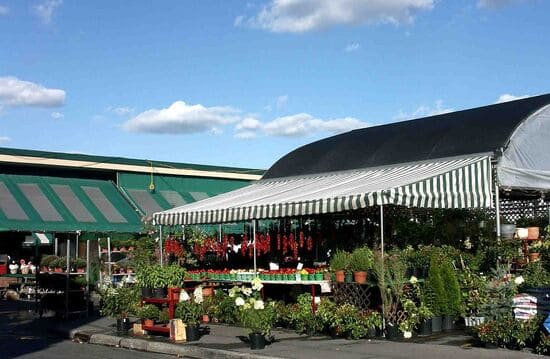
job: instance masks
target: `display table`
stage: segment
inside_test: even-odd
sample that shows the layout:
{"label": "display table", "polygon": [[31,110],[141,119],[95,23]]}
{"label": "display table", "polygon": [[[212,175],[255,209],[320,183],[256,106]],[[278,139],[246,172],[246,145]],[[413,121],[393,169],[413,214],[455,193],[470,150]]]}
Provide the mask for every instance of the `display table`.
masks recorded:
{"label": "display table", "polygon": [[[179,301],[179,295],[182,288],[168,288],[168,296],[164,298],[141,298],[141,304],[154,304],[161,305],[168,304],[169,318],[170,320],[174,318],[175,307]],[[153,332],[164,333],[169,333],[170,331],[169,326],[159,326],[161,325],[146,326],[142,325],[142,329]]]}

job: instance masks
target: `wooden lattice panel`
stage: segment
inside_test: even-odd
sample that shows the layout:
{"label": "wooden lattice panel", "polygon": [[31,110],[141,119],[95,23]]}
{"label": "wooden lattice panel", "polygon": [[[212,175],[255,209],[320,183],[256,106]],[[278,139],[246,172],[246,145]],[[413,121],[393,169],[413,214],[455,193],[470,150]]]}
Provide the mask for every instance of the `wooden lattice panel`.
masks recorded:
{"label": "wooden lattice panel", "polygon": [[364,310],[374,309],[380,302],[378,288],[368,284],[347,283],[332,282],[333,289],[333,297],[336,303],[339,304],[348,303]]}

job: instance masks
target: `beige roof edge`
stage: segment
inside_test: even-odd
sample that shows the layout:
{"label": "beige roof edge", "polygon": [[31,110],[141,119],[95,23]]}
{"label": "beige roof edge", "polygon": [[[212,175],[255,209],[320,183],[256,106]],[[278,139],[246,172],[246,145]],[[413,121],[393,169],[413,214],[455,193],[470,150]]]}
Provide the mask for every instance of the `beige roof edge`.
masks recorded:
{"label": "beige roof edge", "polygon": [[[40,157],[4,155],[0,155],[0,162],[5,162],[27,164],[44,165],[68,167],[85,168],[101,170],[112,170],[143,173],[151,173],[151,167],[145,166],[118,164],[72,160],[56,159]],[[168,168],[163,168],[153,167],[153,172],[157,174],[178,175],[202,177],[219,178],[241,180],[259,180],[262,175],[247,174],[226,172]]]}

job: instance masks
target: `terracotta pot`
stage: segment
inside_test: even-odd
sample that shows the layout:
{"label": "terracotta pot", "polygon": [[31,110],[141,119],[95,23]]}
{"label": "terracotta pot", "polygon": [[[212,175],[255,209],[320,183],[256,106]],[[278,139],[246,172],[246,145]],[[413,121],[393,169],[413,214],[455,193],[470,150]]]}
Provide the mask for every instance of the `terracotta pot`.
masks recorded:
{"label": "terracotta pot", "polygon": [[528,232],[528,239],[538,239],[539,237],[539,227],[529,227],[527,228]]}
{"label": "terracotta pot", "polygon": [[60,273],[63,272],[63,269],[59,267],[55,267],[57,268],[54,268],[54,272],[56,273]]}
{"label": "terracotta pot", "polygon": [[532,252],[534,253],[529,253],[529,262],[534,262],[539,260],[539,255],[541,255],[537,252]]}
{"label": "terracotta pot", "polygon": [[203,297],[212,296],[213,296],[214,291],[213,287],[203,287],[202,291]]}
{"label": "terracotta pot", "polygon": [[205,314],[203,314],[202,317],[202,322],[205,323],[209,323],[210,321],[209,315]]}
{"label": "terracotta pot", "polygon": [[365,284],[367,280],[367,272],[363,271],[357,271],[359,272],[354,272],[354,281],[357,283],[361,284]]}
{"label": "terracotta pot", "polygon": [[85,268],[77,268],[77,273],[84,273],[85,272]]}
{"label": "terracotta pot", "polygon": [[345,280],[345,272],[342,270],[338,270],[340,271],[335,271],[335,275],[337,283],[338,282],[344,282]]}
{"label": "terracotta pot", "polygon": [[154,320],[150,319],[144,319],[146,320],[142,320],[142,325],[145,326],[154,326]]}

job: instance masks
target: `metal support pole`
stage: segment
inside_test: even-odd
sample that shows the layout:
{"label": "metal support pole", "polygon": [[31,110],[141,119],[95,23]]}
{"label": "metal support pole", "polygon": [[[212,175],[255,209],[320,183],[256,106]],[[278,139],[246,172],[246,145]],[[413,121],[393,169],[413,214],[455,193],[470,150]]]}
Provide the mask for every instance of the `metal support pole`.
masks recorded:
{"label": "metal support pole", "polygon": [[[382,269],[381,267],[382,278],[380,279],[384,285],[385,287],[385,270],[384,265],[385,267],[384,248],[384,210],[382,202],[380,205],[380,226],[381,248],[381,263]],[[382,309],[382,320],[383,318],[382,327],[383,331],[385,331],[386,326],[385,319],[385,315],[384,304],[383,302]],[[382,299],[383,301],[383,296]]]}
{"label": "metal support pole", "polygon": [[111,254],[111,248],[110,237],[107,237],[107,241],[108,259],[108,270],[109,280],[111,280],[112,271]]}
{"label": "metal support pole", "polygon": [[58,239],[55,235],[54,233],[54,255],[57,256],[58,254]]}
{"label": "metal support pole", "polygon": [[256,232],[257,220],[255,219],[253,219],[253,233],[252,231],[253,239],[253,245],[254,263],[254,270],[255,276],[257,273],[257,267],[256,248]]}
{"label": "metal support pole", "polygon": [[71,238],[67,237],[66,248],[67,246],[66,259],[66,264],[67,266],[65,276],[66,285],[65,290],[65,319],[68,319],[69,315],[69,300],[70,296],[69,295],[70,265],[70,239]]}
{"label": "metal support pole", "polygon": [[501,235],[501,228],[500,221],[501,223],[500,214],[500,204],[499,187],[497,183],[495,181],[495,194],[496,222],[496,227],[497,241],[500,241]]}
{"label": "metal support pole", "polygon": [[75,258],[78,258],[79,256],[79,243],[80,231],[78,231],[76,232],[75,245]]}
{"label": "metal support pole", "polygon": [[90,284],[89,286],[90,278],[90,241],[88,238],[86,241],[86,294],[85,292],[86,300],[86,316],[90,315],[89,314],[88,305],[89,307],[89,290]]}
{"label": "metal support pole", "polygon": [[159,225],[159,238],[160,256],[160,263],[161,267],[162,267],[164,263],[163,252],[163,242],[162,229],[162,225]]}

